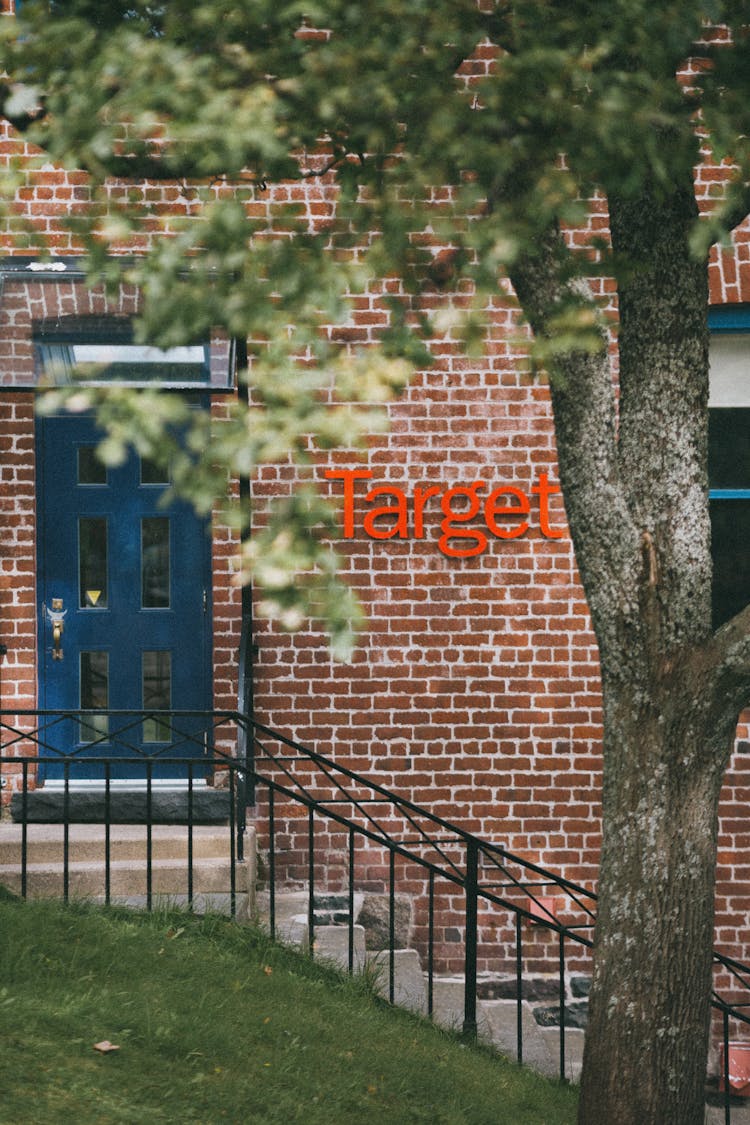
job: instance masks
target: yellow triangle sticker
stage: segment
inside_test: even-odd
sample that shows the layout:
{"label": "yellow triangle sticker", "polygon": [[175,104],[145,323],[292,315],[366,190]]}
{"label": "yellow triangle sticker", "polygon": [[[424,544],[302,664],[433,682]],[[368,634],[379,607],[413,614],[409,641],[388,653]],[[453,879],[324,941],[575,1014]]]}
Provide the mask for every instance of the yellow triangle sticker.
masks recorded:
{"label": "yellow triangle sticker", "polygon": [[96,606],[101,596],[102,590],[87,590],[86,595],[87,603],[91,606]]}

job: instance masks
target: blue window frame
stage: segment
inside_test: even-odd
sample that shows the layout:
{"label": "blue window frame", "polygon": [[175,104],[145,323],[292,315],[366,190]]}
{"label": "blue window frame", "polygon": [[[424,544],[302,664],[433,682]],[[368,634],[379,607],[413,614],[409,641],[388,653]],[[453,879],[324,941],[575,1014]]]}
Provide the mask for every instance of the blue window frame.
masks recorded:
{"label": "blue window frame", "polygon": [[713,621],[716,626],[725,622],[750,603],[750,305],[735,305],[709,310],[709,325],[711,332],[711,371],[709,409],[709,491],[714,573],[712,596]]}

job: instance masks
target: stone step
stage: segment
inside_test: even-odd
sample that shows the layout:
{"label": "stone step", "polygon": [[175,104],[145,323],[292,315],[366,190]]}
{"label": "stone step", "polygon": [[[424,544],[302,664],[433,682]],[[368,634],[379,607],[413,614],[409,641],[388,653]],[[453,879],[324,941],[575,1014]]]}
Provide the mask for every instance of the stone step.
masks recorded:
{"label": "stone step", "polygon": [[[88,898],[105,895],[105,867],[103,861],[72,861],[68,866],[68,892],[71,897]],[[32,863],[26,867],[26,893],[31,898],[61,897],[65,888],[62,864]],[[113,896],[143,895],[147,893],[147,877],[145,864],[136,863],[131,860],[116,860],[110,863],[110,891]],[[230,865],[227,861],[215,859],[200,859],[193,862],[193,889],[195,893],[225,893],[230,891]],[[151,887],[153,893],[167,895],[187,893],[188,871],[185,863],[169,859],[156,859],[151,863]],[[21,892],[22,880],[20,869],[16,864],[1,864],[0,869],[0,883],[16,894]],[[236,888],[244,893],[248,893],[248,864],[236,864]]]}
{"label": "stone step", "polygon": [[[87,823],[102,823],[107,815],[105,792],[103,788],[71,789],[66,797],[63,789],[51,786],[29,791],[25,798],[19,791],[12,794],[10,806],[13,821],[32,823],[59,823],[66,819],[70,822]],[[126,824],[141,824],[150,819],[152,823],[173,824],[187,823],[188,815],[189,794],[185,787],[175,789],[154,787],[149,798],[144,788],[124,789],[113,787],[110,793],[108,817],[111,823]],[[220,824],[229,822],[231,797],[230,790],[199,786],[194,789],[190,803],[192,823]]]}
{"label": "stone step", "polygon": [[[477,1020],[479,1038],[512,1059],[517,1058],[517,1005],[514,999],[483,999],[515,986],[515,982],[488,980],[478,981]],[[560,1031],[558,1027],[542,1027],[533,1013],[542,995],[551,1000],[556,994],[556,986],[526,988],[532,995],[521,1003],[523,1062],[540,1073],[556,1079],[560,1071]],[[393,995],[395,1004],[426,1015],[428,1008],[428,975],[423,971],[418,950],[395,949],[393,959]],[[306,948],[308,944],[307,890],[277,892],[275,899],[276,936],[279,941]],[[442,1027],[461,1032],[464,1018],[464,980],[462,976],[437,977],[433,978],[433,1019]],[[390,994],[390,958],[388,950],[365,950],[365,927],[354,924],[353,968],[356,973],[365,967],[373,974],[377,991],[387,999]],[[347,971],[349,960],[349,926],[340,925],[315,925],[312,955]],[[578,1081],[581,1068],[584,1034],[582,1030],[565,1026],[565,1073],[569,1081]],[[258,919],[267,927],[269,903],[268,892],[257,895]],[[321,905],[316,895],[316,915]]]}
{"label": "stone step", "polygon": [[[426,974],[422,970],[419,952],[414,949],[395,949],[393,953],[393,1003],[421,1015],[428,1015],[428,1002]],[[376,989],[385,998],[390,999],[391,991],[391,963],[389,950],[369,952],[367,956],[368,971],[375,973]]]}
{"label": "stone step", "polygon": [[[34,824],[27,827],[27,863],[62,863],[64,826],[55,824]],[[71,861],[103,861],[105,850],[105,830],[103,825],[85,824],[71,824],[68,829],[69,857]],[[131,860],[137,862],[145,862],[147,850],[147,837],[145,825],[113,825],[110,830],[110,855],[112,860]],[[151,835],[152,855],[153,859],[172,859],[186,861],[188,852],[188,829],[182,826],[153,825]],[[194,859],[225,858],[229,857],[231,844],[228,828],[208,826],[194,826],[192,835]],[[0,828],[0,866],[20,865],[22,857],[22,828],[21,824],[1,823]],[[254,829],[248,829],[245,838],[246,850],[251,850],[254,842]]]}
{"label": "stone step", "polygon": [[[231,839],[227,827],[197,826],[193,827],[193,909],[197,911],[213,910],[231,913]],[[147,906],[147,833],[144,825],[112,825],[110,829],[110,902],[139,907]],[[188,905],[188,829],[184,826],[153,825],[151,833],[152,864],[151,904]],[[102,903],[106,892],[104,825],[72,824],[68,832],[68,896]],[[26,866],[26,894],[34,898],[60,898],[64,895],[63,854],[63,825],[33,824],[27,827]],[[0,883],[17,894],[22,890],[22,825],[3,822],[0,826]],[[255,830],[249,827],[244,838],[244,861],[235,865],[235,914],[246,919],[251,909],[255,875]]]}
{"label": "stone step", "polygon": [[[750,1100],[733,1097],[731,1103],[731,1125],[750,1125]],[[726,1118],[724,1105],[715,1104],[713,1098],[712,1103],[706,1106],[705,1125],[725,1125]]]}

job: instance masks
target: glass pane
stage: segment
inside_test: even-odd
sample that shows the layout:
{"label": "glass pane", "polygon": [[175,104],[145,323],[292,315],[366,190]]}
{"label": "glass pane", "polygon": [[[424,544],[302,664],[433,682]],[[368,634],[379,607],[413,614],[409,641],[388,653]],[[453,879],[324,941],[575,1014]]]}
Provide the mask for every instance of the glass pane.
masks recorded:
{"label": "glass pane", "polygon": [[715,628],[724,623],[750,603],[750,501],[716,500],[710,504],[712,531],[712,551],[714,567],[712,600],[713,604],[713,617]]}
{"label": "glass pane", "polygon": [[143,458],[140,463],[140,480],[141,484],[150,485],[165,485],[170,483],[170,475],[168,466],[161,466],[149,459]]}
{"label": "glass pane", "polygon": [[[709,403],[710,407],[750,407],[750,334],[743,332],[712,332],[710,343],[710,386]],[[711,315],[712,321],[716,316],[716,310]],[[738,313],[729,313],[736,317]]]}
{"label": "glass pane", "polygon": [[[144,710],[169,710],[171,703],[171,653],[167,651],[143,651],[142,656],[142,689]],[[170,740],[170,725],[167,719],[159,717],[153,717],[143,720],[143,742],[163,742]]]}
{"label": "glass pane", "polygon": [[709,413],[709,481],[711,489],[750,488],[750,409],[738,408],[736,409],[712,409]]}
{"label": "glass pane", "polygon": [[[109,678],[108,653],[100,651],[81,651],[80,656],[80,705],[82,710],[107,710],[109,706]],[[89,742],[107,735],[109,727],[107,714],[91,714],[82,717],[80,721],[80,741]]]}
{"label": "glass pane", "polygon": [[168,608],[170,604],[170,568],[169,517],[148,517],[142,519],[142,607],[147,608]]}
{"label": "glass pane", "polygon": [[205,383],[209,382],[208,348],[203,345],[175,347],[163,350],[152,346],[120,343],[74,343],[45,344],[43,358],[53,371],[58,370],[68,361],[73,379],[77,381],[101,382],[168,383],[176,384]]}
{"label": "glass pane", "polygon": [[81,517],[79,521],[79,605],[84,608],[107,608],[107,519],[102,517]]}
{"label": "glass pane", "polygon": [[98,485],[107,483],[107,470],[105,465],[96,457],[96,445],[79,446],[77,464],[77,482],[81,485]]}
{"label": "glass pane", "polygon": [[210,345],[206,343],[164,349],[132,343],[132,323],[124,317],[90,317],[62,316],[50,321],[36,322],[34,340],[37,366],[43,379],[56,385],[66,385],[77,382],[92,383],[120,382],[138,384],[158,383],[175,385],[208,384],[211,378],[210,361]]}

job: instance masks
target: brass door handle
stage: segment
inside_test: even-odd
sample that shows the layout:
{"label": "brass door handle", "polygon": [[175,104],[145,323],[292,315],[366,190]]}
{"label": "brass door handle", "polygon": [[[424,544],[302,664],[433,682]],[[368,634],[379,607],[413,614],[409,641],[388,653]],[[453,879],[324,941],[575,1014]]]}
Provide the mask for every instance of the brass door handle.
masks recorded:
{"label": "brass door handle", "polygon": [[52,627],[52,635],[53,641],[52,656],[53,660],[63,660],[63,652],[61,640],[64,629],[64,618],[67,612],[63,607],[63,600],[59,598],[52,598],[51,608],[45,608],[48,619]]}

